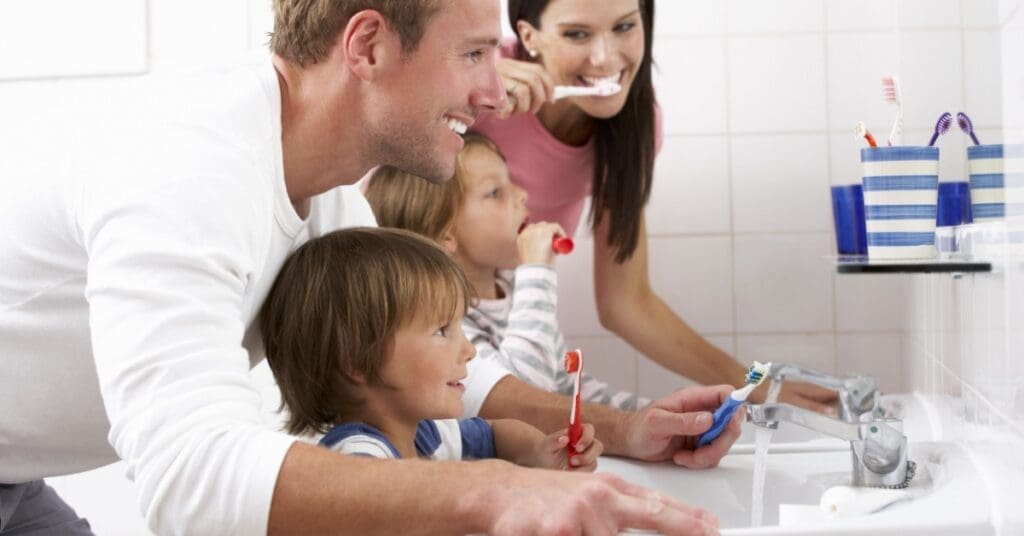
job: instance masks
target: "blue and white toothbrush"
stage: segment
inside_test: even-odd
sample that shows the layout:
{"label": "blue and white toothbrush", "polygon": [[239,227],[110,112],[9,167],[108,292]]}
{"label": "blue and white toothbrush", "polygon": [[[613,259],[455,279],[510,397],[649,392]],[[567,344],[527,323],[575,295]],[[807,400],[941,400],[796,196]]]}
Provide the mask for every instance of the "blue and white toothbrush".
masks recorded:
{"label": "blue and white toothbrush", "polygon": [[723,404],[715,411],[711,428],[700,437],[697,444],[697,448],[702,447],[710,443],[720,435],[740,405],[745,402],[750,393],[764,380],[771,363],[764,364],[755,361],[753,365],[749,368],[745,380],[747,385],[733,391]]}

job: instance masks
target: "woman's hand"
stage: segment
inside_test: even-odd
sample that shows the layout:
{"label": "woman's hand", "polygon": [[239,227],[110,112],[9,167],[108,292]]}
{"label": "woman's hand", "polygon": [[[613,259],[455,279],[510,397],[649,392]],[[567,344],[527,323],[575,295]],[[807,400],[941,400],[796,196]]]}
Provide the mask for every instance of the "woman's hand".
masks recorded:
{"label": "woman's hand", "polygon": [[498,110],[499,117],[505,118],[518,113],[536,113],[543,104],[552,100],[554,92],[554,82],[549,73],[539,64],[511,59],[504,58],[498,60],[496,67],[508,95],[508,103],[505,109]]}
{"label": "woman's hand", "polygon": [[537,459],[534,467],[561,469],[568,469],[592,472],[597,468],[597,459],[602,453],[604,449],[603,444],[595,438],[595,430],[592,424],[584,423],[582,427],[582,435],[576,444],[571,466],[567,460],[568,430],[563,429],[546,436],[537,445]]}

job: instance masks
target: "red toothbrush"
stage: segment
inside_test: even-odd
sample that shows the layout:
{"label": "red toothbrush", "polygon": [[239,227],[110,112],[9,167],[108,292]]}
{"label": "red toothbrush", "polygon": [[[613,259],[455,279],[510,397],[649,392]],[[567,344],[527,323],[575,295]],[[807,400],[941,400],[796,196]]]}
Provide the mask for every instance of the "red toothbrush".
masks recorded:
{"label": "red toothbrush", "polygon": [[575,447],[576,443],[580,438],[582,434],[581,407],[580,393],[581,379],[583,364],[583,357],[582,350],[577,349],[575,350],[566,352],[565,359],[565,368],[568,373],[575,373],[573,398],[568,431],[567,460],[568,467],[573,468],[577,466],[572,463],[572,457],[576,454]]}
{"label": "red toothbrush", "polygon": [[[570,238],[559,235],[555,235],[552,240],[552,250],[557,254],[570,254],[574,249],[574,241]],[[525,222],[518,228],[518,233],[522,233],[529,223]]]}

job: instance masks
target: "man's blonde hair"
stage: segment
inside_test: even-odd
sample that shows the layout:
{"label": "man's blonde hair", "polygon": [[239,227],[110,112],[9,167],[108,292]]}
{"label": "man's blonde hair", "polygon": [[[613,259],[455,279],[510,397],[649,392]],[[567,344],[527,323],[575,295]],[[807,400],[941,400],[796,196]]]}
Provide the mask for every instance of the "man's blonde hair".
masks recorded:
{"label": "man's blonde hair", "polygon": [[477,132],[464,135],[465,145],[458,155],[454,177],[440,185],[390,166],[382,166],[375,171],[369,180],[365,195],[374,212],[380,226],[409,230],[439,242],[450,229],[465,199],[466,176],[469,172],[466,167],[465,155],[473,148],[484,148],[492,151],[504,160],[504,156],[493,141]]}
{"label": "man's blonde hair", "polygon": [[390,28],[399,35],[404,53],[410,53],[416,49],[424,33],[425,27],[441,9],[444,0],[273,0],[274,28],[270,41],[271,50],[278,56],[302,66],[316,63],[326,57],[338,36],[353,15],[364,10],[378,11],[386,20]]}

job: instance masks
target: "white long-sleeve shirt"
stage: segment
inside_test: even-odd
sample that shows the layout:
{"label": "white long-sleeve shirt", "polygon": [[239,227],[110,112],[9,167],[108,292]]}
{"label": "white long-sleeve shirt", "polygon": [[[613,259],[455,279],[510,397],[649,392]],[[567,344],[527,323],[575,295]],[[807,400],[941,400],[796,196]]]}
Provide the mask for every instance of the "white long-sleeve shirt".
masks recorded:
{"label": "white long-sleeve shirt", "polygon": [[[309,217],[301,220],[288,198],[283,175],[279,85],[267,52],[237,67],[170,81],[145,81],[138,105],[118,102],[113,106],[128,109],[119,121],[104,113],[74,109],[74,118],[40,110],[39,123],[0,124],[2,142],[17,131],[16,149],[6,142],[0,162],[0,386],[0,483],[15,483],[91,469],[123,458],[140,494],[141,507],[151,529],[160,534],[265,534],[272,494],[281,463],[294,438],[260,425],[260,400],[248,370],[264,357],[253,322],[285,257],[307,239],[341,227],[376,224],[371,211],[356,187],[339,187],[311,199]],[[479,384],[481,401],[492,385]]]}
{"label": "white long-sleeve shirt", "polygon": [[[463,331],[477,349],[476,358],[469,362],[470,367],[481,366],[489,362],[497,362],[527,383],[541,389],[566,395],[573,395],[573,377],[566,372],[564,366],[565,342],[557,323],[557,274],[552,267],[540,264],[524,264],[511,271],[499,271],[496,281],[505,295],[498,299],[479,299],[467,313],[462,323]],[[651,402],[626,391],[618,391],[584,371],[581,386],[581,396],[584,400],[630,410],[646,407]]]}

